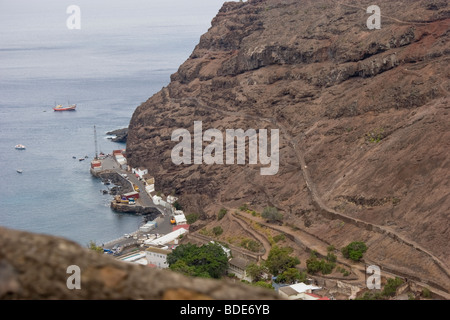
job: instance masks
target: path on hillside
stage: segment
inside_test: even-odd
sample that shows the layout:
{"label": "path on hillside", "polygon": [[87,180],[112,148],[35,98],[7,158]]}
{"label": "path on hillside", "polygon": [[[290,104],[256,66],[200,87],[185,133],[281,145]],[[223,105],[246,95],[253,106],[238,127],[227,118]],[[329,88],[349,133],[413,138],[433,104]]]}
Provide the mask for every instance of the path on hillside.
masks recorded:
{"label": "path on hillside", "polygon": [[267,238],[263,235],[259,233],[259,232],[248,226],[248,224],[244,221],[236,217],[232,212],[232,208],[226,208],[230,212],[227,215],[231,222],[234,222],[240,225],[245,231],[249,233],[255,238],[263,245],[264,249],[264,253],[261,257],[262,260],[267,260],[268,256],[269,253],[271,249],[271,245]]}
{"label": "path on hillside", "polygon": [[[280,226],[275,224],[266,222],[263,218],[247,214],[233,213],[232,208],[228,208],[231,216],[236,220],[242,220],[243,224],[240,225],[247,231],[251,232],[255,230],[248,224],[244,220],[244,219],[253,221],[267,228],[272,229],[286,235],[289,235],[298,246],[308,252],[315,251],[321,256],[326,257],[328,253],[327,248],[329,244],[306,232],[300,229],[294,231],[291,227],[283,225]],[[349,261],[344,261],[342,257],[337,257],[337,262],[350,268],[352,273],[358,278],[356,279],[347,279],[345,280],[352,283],[355,282],[361,284],[365,284],[365,271],[364,266],[357,264],[347,262]],[[271,247],[270,243],[264,235],[265,241],[269,246],[269,251]],[[336,279],[330,276],[325,278]]]}
{"label": "path on hillside", "polygon": [[[383,14],[380,12],[380,17],[389,19],[401,24],[406,24],[423,25],[427,25],[434,22],[436,21],[426,22],[412,21],[408,21],[402,20]],[[338,1],[335,3],[339,6],[342,6],[349,7],[361,10],[367,13],[367,6],[366,8],[353,5],[345,4],[341,2],[343,1]],[[381,9],[379,10],[382,11]]]}
{"label": "path on hillside", "polygon": [[[195,97],[181,99],[187,101],[191,100],[196,105],[203,108],[226,115],[241,118],[246,118],[258,121],[268,122],[279,128],[295,152],[296,157],[301,167],[300,171],[307,186],[309,192],[312,198],[313,203],[321,214],[331,219],[340,219],[353,224],[364,229],[386,235],[394,240],[409,246],[420,252],[430,257],[442,272],[450,279],[449,271],[445,264],[436,256],[413,241],[406,238],[391,228],[370,223],[338,212],[328,207],[323,201],[317,192],[316,187],[311,178],[304,156],[304,152],[296,140],[290,136],[286,127],[273,118],[266,118],[259,116],[247,114],[241,111],[232,112],[207,106]],[[299,138],[304,140],[304,134]]]}

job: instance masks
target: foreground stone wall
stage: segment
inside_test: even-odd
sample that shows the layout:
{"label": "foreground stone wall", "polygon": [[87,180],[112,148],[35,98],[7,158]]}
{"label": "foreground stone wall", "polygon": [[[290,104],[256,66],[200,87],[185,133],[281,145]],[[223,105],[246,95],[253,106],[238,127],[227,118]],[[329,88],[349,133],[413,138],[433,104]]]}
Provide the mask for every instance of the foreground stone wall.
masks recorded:
{"label": "foreground stone wall", "polygon": [[[62,238],[8,229],[0,227],[0,299],[177,299],[181,300],[196,299],[218,299],[222,300],[233,299],[278,299],[277,294],[273,291],[224,280],[216,280],[196,278],[189,278],[177,273],[166,270],[160,270],[120,261],[108,256],[99,254],[82,247],[76,243]],[[67,272],[67,268],[73,265],[80,267],[80,289],[68,289],[67,284],[68,278],[71,284],[76,283],[69,278],[75,273]]]}

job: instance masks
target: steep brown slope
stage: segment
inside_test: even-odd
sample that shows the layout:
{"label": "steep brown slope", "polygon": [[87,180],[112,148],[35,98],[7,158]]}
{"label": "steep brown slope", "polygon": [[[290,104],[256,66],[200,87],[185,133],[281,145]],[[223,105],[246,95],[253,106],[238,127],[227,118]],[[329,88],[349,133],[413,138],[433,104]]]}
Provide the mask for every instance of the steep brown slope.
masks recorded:
{"label": "steep brown slope", "polygon": [[[212,22],[212,27],[201,39],[191,56],[172,77],[170,84],[137,108],[130,122],[127,152],[131,164],[148,167],[157,180],[156,188],[168,194],[175,191],[187,211],[213,215],[221,205],[238,206],[245,202],[260,208],[270,205],[278,207],[290,223],[309,230],[330,243],[341,246],[353,240],[363,240],[370,244],[367,259],[388,269],[429,281],[449,290],[450,241],[449,152],[450,140],[449,119],[449,7],[446,1],[377,1],[382,16],[380,30],[368,30],[366,9],[373,1],[282,1],[269,0],[225,4]],[[176,143],[171,141],[172,132],[178,128],[187,128],[192,134],[194,121],[203,121],[203,129],[280,129],[280,168],[275,176],[261,176],[258,165],[173,165],[170,152]]]}

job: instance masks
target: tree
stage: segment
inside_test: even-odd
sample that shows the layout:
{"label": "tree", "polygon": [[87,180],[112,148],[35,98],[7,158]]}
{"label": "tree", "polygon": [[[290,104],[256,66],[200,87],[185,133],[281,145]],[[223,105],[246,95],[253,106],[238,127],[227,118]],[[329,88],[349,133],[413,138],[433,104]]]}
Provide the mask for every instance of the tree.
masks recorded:
{"label": "tree", "polygon": [[283,272],[283,273],[279,275],[275,281],[278,283],[282,283],[291,284],[298,282],[302,282],[306,280],[306,274],[304,273],[300,273],[299,269],[293,268],[288,268],[288,269]]}
{"label": "tree", "polygon": [[264,266],[257,265],[256,263],[251,263],[247,266],[246,271],[247,275],[251,278],[253,282],[257,282],[262,280],[263,278],[264,273],[268,272],[267,271],[267,268]]}
{"label": "tree", "polygon": [[268,283],[263,281],[260,281],[256,282],[252,282],[251,285],[264,288],[271,289],[273,290],[274,289],[271,283]]}
{"label": "tree", "polygon": [[382,292],[382,295],[385,296],[394,296],[398,287],[402,284],[403,284],[403,280],[400,278],[396,277],[395,279],[388,279],[386,284]]}
{"label": "tree", "polygon": [[335,257],[334,255],[329,253],[327,256],[327,260],[322,259],[318,260],[317,256],[315,251],[311,251],[310,257],[306,262],[307,268],[307,272],[312,274],[316,273],[320,270],[324,275],[326,274],[330,274],[333,270],[335,267]]}
{"label": "tree", "polygon": [[173,205],[176,210],[183,210],[183,208],[181,204],[177,201],[176,200],[173,204]]}
{"label": "tree", "polygon": [[186,215],[186,219],[188,224],[192,224],[196,221],[198,220],[199,216],[199,214],[197,213],[193,213]]}
{"label": "tree", "polygon": [[227,209],[223,208],[222,207],[219,211],[218,216],[218,220],[220,220],[226,215],[227,211]]}
{"label": "tree", "polygon": [[293,252],[292,248],[286,247],[281,248],[275,245],[270,251],[267,259],[265,265],[270,273],[275,276],[279,275],[288,269],[294,267],[299,264],[300,264],[300,260],[296,257],[292,257],[289,255]]}
{"label": "tree", "polygon": [[219,278],[224,275],[228,267],[228,259],[226,254],[220,245],[216,243],[209,243],[199,247],[193,244],[188,243],[179,246],[167,255],[167,261],[171,270],[178,271],[184,274],[192,276],[203,277]]}
{"label": "tree", "polygon": [[343,256],[354,261],[359,261],[363,258],[363,253],[367,251],[367,247],[364,242],[360,242],[356,241],[351,243],[345,247],[341,249]]}
{"label": "tree", "polygon": [[97,246],[97,245],[94,241],[90,240],[87,246],[89,249],[99,253],[104,253],[104,251],[102,247],[101,246]]}
{"label": "tree", "polygon": [[273,207],[265,207],[261,215],[264,218],[268,220],[273,222],[276,221],[282,221],[283,217],[284,216],[280,213],[279,213],[277,208]]}
{"label": "tree", "polygon": [[221,226],[217,226],[213,228],[213,232],[215,236],[218,236],[222,234],[223,232],[223,230]]}

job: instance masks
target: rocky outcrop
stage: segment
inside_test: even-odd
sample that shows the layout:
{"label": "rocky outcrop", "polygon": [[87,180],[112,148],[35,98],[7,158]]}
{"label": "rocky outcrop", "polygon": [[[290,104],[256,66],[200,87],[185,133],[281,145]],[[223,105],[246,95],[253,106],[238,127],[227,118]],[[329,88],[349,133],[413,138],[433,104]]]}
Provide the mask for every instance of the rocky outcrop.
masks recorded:
{"label": "rocky outcrop", "polygon": [[[137,108],[130,122],[126,156],[133,166],[146,166],[156,179],[156,189],[167,194],[175,193],[186,211],[213,216],[221,206],[236,207],[246,203],[258,210],[268,205],[277,207],[291,225],[305,229],[331,244],[341,247],[354,240],[363,240],[370,244],[367,256],[369,260],[406,275],[410,274],[450,290],[448,245],[450,238],[447,212],[450,205],[450,190],[445,177],[449,175],[449,77],[448,73],[450,9],[447,1],[378,1],[382,16],[380,30],[368,30],[366,8],[375,3],[368,1],[294,1],[257,0],[225,3],[191,55],[172,76],[170,84]],[[192,133],[194,121],[202,121],[204,129],[280,129],[280,170],[275,176],[260,176],[260,165],[174,165],[170,152],[177,142],[171,141],[172,131],[182,127]]]}
{"label": "rocky outcrop", "polygon": [[123,204],[117,203],[113,200],[110,205],[111,209],[117,212],[126,213],[131,213],[139,215],[146,215],[150,220],[154,220],[155,218],[161,214],[161,212],[155,207],[146,207],[138,205],[137,204],[133,205]]}
{"label": "rocky outcrop", "polygon": [[[0,299],[56,299],[61,300],[84,299],[112,299],[116,300],[143,299],[193,300],[218,299],[222,300],[235,299],[279,299],[274,291],[231,282],[197,278],[189,278],[177,273],[166,270],[154,269],[131,263],[123,262],[81,247],[76,243],[56,237],[0,228]],[[72,285],[77,283],[70,277],[76,273],[69,266],[75,266],[79,267],[80,280],[79,289],[73,288],[69,290],[67,283]]]}
{"label": "rocky outcrop", "polygon": [[111,139],[111,141],[116,142],[120,142],[125,143],[127,142],[128,132],[128,128],[121,128],[123,129],[119,129],[105,133],[108,135],[115,136],[115,137]]}

